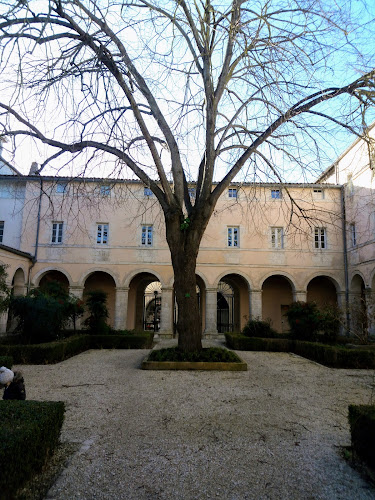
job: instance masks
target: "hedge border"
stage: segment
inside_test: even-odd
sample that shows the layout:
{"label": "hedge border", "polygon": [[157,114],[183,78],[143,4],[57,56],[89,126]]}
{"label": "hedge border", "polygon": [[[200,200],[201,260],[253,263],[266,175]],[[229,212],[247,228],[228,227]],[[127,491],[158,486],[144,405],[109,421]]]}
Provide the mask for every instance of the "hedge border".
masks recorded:
{"label": "hedge border", "polygon": [[274,352],[290,352],[319,363],[326,366],[336,368],[359,369],[375,369],[375,351],[373,350],[347,348],[340,346],[335,346],[311,342],[283,338],[277,339],[269,338],[265,339],[261,338],[251,338],[243,336],[239,334],[226,333],[225,336],[228,347],[235,350],[261,351]]}
{"label": "hedge border", "polygon": [[43,467],[54,451],[59,441],[60,433],[64,417],[65,407],[64,402],[44,401],[0,401],[0,412],[1,416],[0,433],[0,500],[7,500],[14,497],[17,490],[30,478]]}
{"label": "hedge border", "polygon": [[21,345],[13,344],[0,344],[0,358],[16,364],[51,364],[60,362],[73,356],[89,349],[109,349],[113,348],[120,349],[150,349],[152,346],[154,332],[141,333],[95,335],[84,334],[74,335],[65,339],[58,341],[40,344]]}
{"label": "hedge border", "polygon": [[375,470],[375,405],[349,405],[349,411],[348,418],[350,426],[351,440],[353,454],[354,458],[358,458],[363,461],[373,470]]}

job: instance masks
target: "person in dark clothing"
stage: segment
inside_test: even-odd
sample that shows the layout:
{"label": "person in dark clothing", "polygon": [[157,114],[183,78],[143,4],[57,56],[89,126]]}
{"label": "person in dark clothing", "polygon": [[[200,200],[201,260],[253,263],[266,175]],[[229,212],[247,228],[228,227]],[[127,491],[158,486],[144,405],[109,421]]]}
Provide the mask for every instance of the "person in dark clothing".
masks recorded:
{"label": "person in dark clothing", "polygon": [[26,393],[25,388],[24,379],[21,372],[17,371],[13,372],[5,367],[0,367],[0,383],[5,387],[3,397],[4,400],[26,400]]}

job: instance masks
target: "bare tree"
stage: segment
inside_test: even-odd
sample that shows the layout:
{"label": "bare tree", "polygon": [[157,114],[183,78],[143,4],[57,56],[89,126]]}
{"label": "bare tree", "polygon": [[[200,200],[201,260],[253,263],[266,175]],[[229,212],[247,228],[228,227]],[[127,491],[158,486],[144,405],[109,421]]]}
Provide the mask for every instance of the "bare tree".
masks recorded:
{"label": "bare tree", "polygon": [[[0,104],[3,114],[1,135],[14,138],[32,137],[52,147],[55,151],[42,165],[41,169],[64,153],[78,154],[90,150],[90,165],[103,154],[115,157],[119,168],[130,169],[155,195],[164,213],[167,240],[174,270],[178,317],[179,347],[184,350],[196,350],[202,348],[195,271],[200,242],[218,199],[238,175],[250,172],[261,180],[266,175],[279,183],[285,179],[284,165],[299,167],[307,179],[313,151],[318,164],[321,153],[320,144],[329,141],[326,134],[336,125],[359,134],[363,132],[364,113],[373,103],[375,79],[374,62],[355,45],[362,41],[362,27],[350,18],[350,2],[340,7],[328,0],[271,0],[257,1],[233,0],[188,2],[183,0],[53,0],[0,0],[1,67],[3,87],[15,86],[13,96]],[[54,106],[55,126],[46,126],[46,105]],[[350,81],[336,77],[334,65],[353,77]],[[351,59],[359,68],[357,76],[348,65]],[[194,182],[195,198],[189,197],[189,185]],[[362,11],[359,18],[366,19]]]}

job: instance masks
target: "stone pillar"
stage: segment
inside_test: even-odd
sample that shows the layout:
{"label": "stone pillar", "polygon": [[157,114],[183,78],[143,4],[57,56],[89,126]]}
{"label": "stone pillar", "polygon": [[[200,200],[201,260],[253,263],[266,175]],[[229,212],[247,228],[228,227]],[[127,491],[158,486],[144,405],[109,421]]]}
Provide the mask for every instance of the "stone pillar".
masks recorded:
{"label": "stone pillar", "polygon": [[114,326],[115,330],[126,330],[127,318],[128,298],[129,288],[127,287],[116,287],[115,292],[115,311]]}
{"label": "stone pillar", "polygon": [[250,291],[250,317],[253,319],[258,319],[262,320],[262,290],[254,290],[256,289]]}
{"label": "stone pillar", "polygon": [[295,290],[293,294],[293,301],[307,302],[307,291],[303,290]]}
{"label": "stone pillar", "polygon": [[161,294],[161,302],[160,325],[159,336],[162,338],[173,338],[173,314],[174,310],[173,291],[173,287],[163,287]]}
{"label": "stone pillar", "polygon": [[[340,291],[342,292],[337,292],[337,305],[339,310],[340,316],[340,323],[341,323],[340,327],[339,334],[343,336],[347,335],[349,333],[350,325],[350,315],[348,309],[347,311],[346,296],[346,292],[344,291]],[[349,302],[350,300],[350,295],[349,297]]]}
{"label": "stone pillar", "polygon": [[366,288],[365,292],[366,304],[367,321],[368,327],[368,332],[370,337],[374,338],[375,336],[375,292],[370,288]]}
{"label": "stone pillar", "polygon": [[212,338],[218,336],[217,325],[217,288],[206,288],[206,293],[205,316],[205,329],[203,334],[203,338]]}
{"label": "stone pillar", "polygon": [[0,336],[5,335],[6,335],[6,330],[8,318],[8,311],[4,312],[5,313],[0,314]]}
{"label": "stone pillar", "polygon": [[[76,298],[82,300],[83,296],[83,292],[84,288],[80,286],[74,286],[74,285],[69,287],[69,293]],[[82,316],[76,319],[76,328],[77,330],[81,330],[82,326]],[[73,329],[73,324],[72,327]]]}

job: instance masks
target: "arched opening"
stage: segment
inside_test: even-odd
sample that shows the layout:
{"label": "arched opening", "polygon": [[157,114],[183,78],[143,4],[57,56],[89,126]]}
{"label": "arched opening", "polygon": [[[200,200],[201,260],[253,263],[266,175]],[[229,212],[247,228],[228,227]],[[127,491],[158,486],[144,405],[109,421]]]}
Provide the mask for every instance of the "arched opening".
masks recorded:
{"label": "arched opening", "polygon": [[328,277],[324,276],[319,276],[312,279],[309,283],[307,287],[307,302],[314,302],[321,308],[328,306],[337,306],[337,291],[335,285],[332,280]]}
{"label": "arched opening", "polygon": [[85,282],[84,287],[83,298],[89,291],[99,290],[105,292],[107,296],[107,306],[109,315],[108,320],[108,325],[114,328],[115,308],[116,285],[112,276],[105,272],[97,271],[88,276]]}
{"label": "arched opening", "polygon": [[154,281],[145,287],[144,293],[143,316],[143,329],[156,332],[160,330],[161,310],[161,283],[158,281]]}
{"label": "arched opening", "polygon": [[41,278],[39,282],[39,288],[43,289],[47,284],[51,282],[55,282],[59,283],[67,292],[69,289],[69,282],[66,276],[61,272],[57,270],[53,270],[46,272]]}
{"label": "arched opening", "polygon": [[127,329],[145,330],[143,329],[153,330],[156,326],[156,331],[160,330],[161,310],[161,284],[156,275],[146,272],[135,275],[129,285],[127,323]]}
{"label": "arched opening", "polygon": [[217,331],[220,333],[235,331],[240,331],[245,325],[249,315],[249,287],[247,282],[242,276],[235,274],[230,274],[223,277],[218,284],[217,295]]}
{"label": "arched opening", "polygon": [[289,324],[286,315],[290,305],[293,301],[293,291],[292,286],[288,279],[281,275],[274,275],[265,280],[262,287],[262,318],[265,320],[270,321],[272,328],[281,333],[287,332],[289,329]]}

